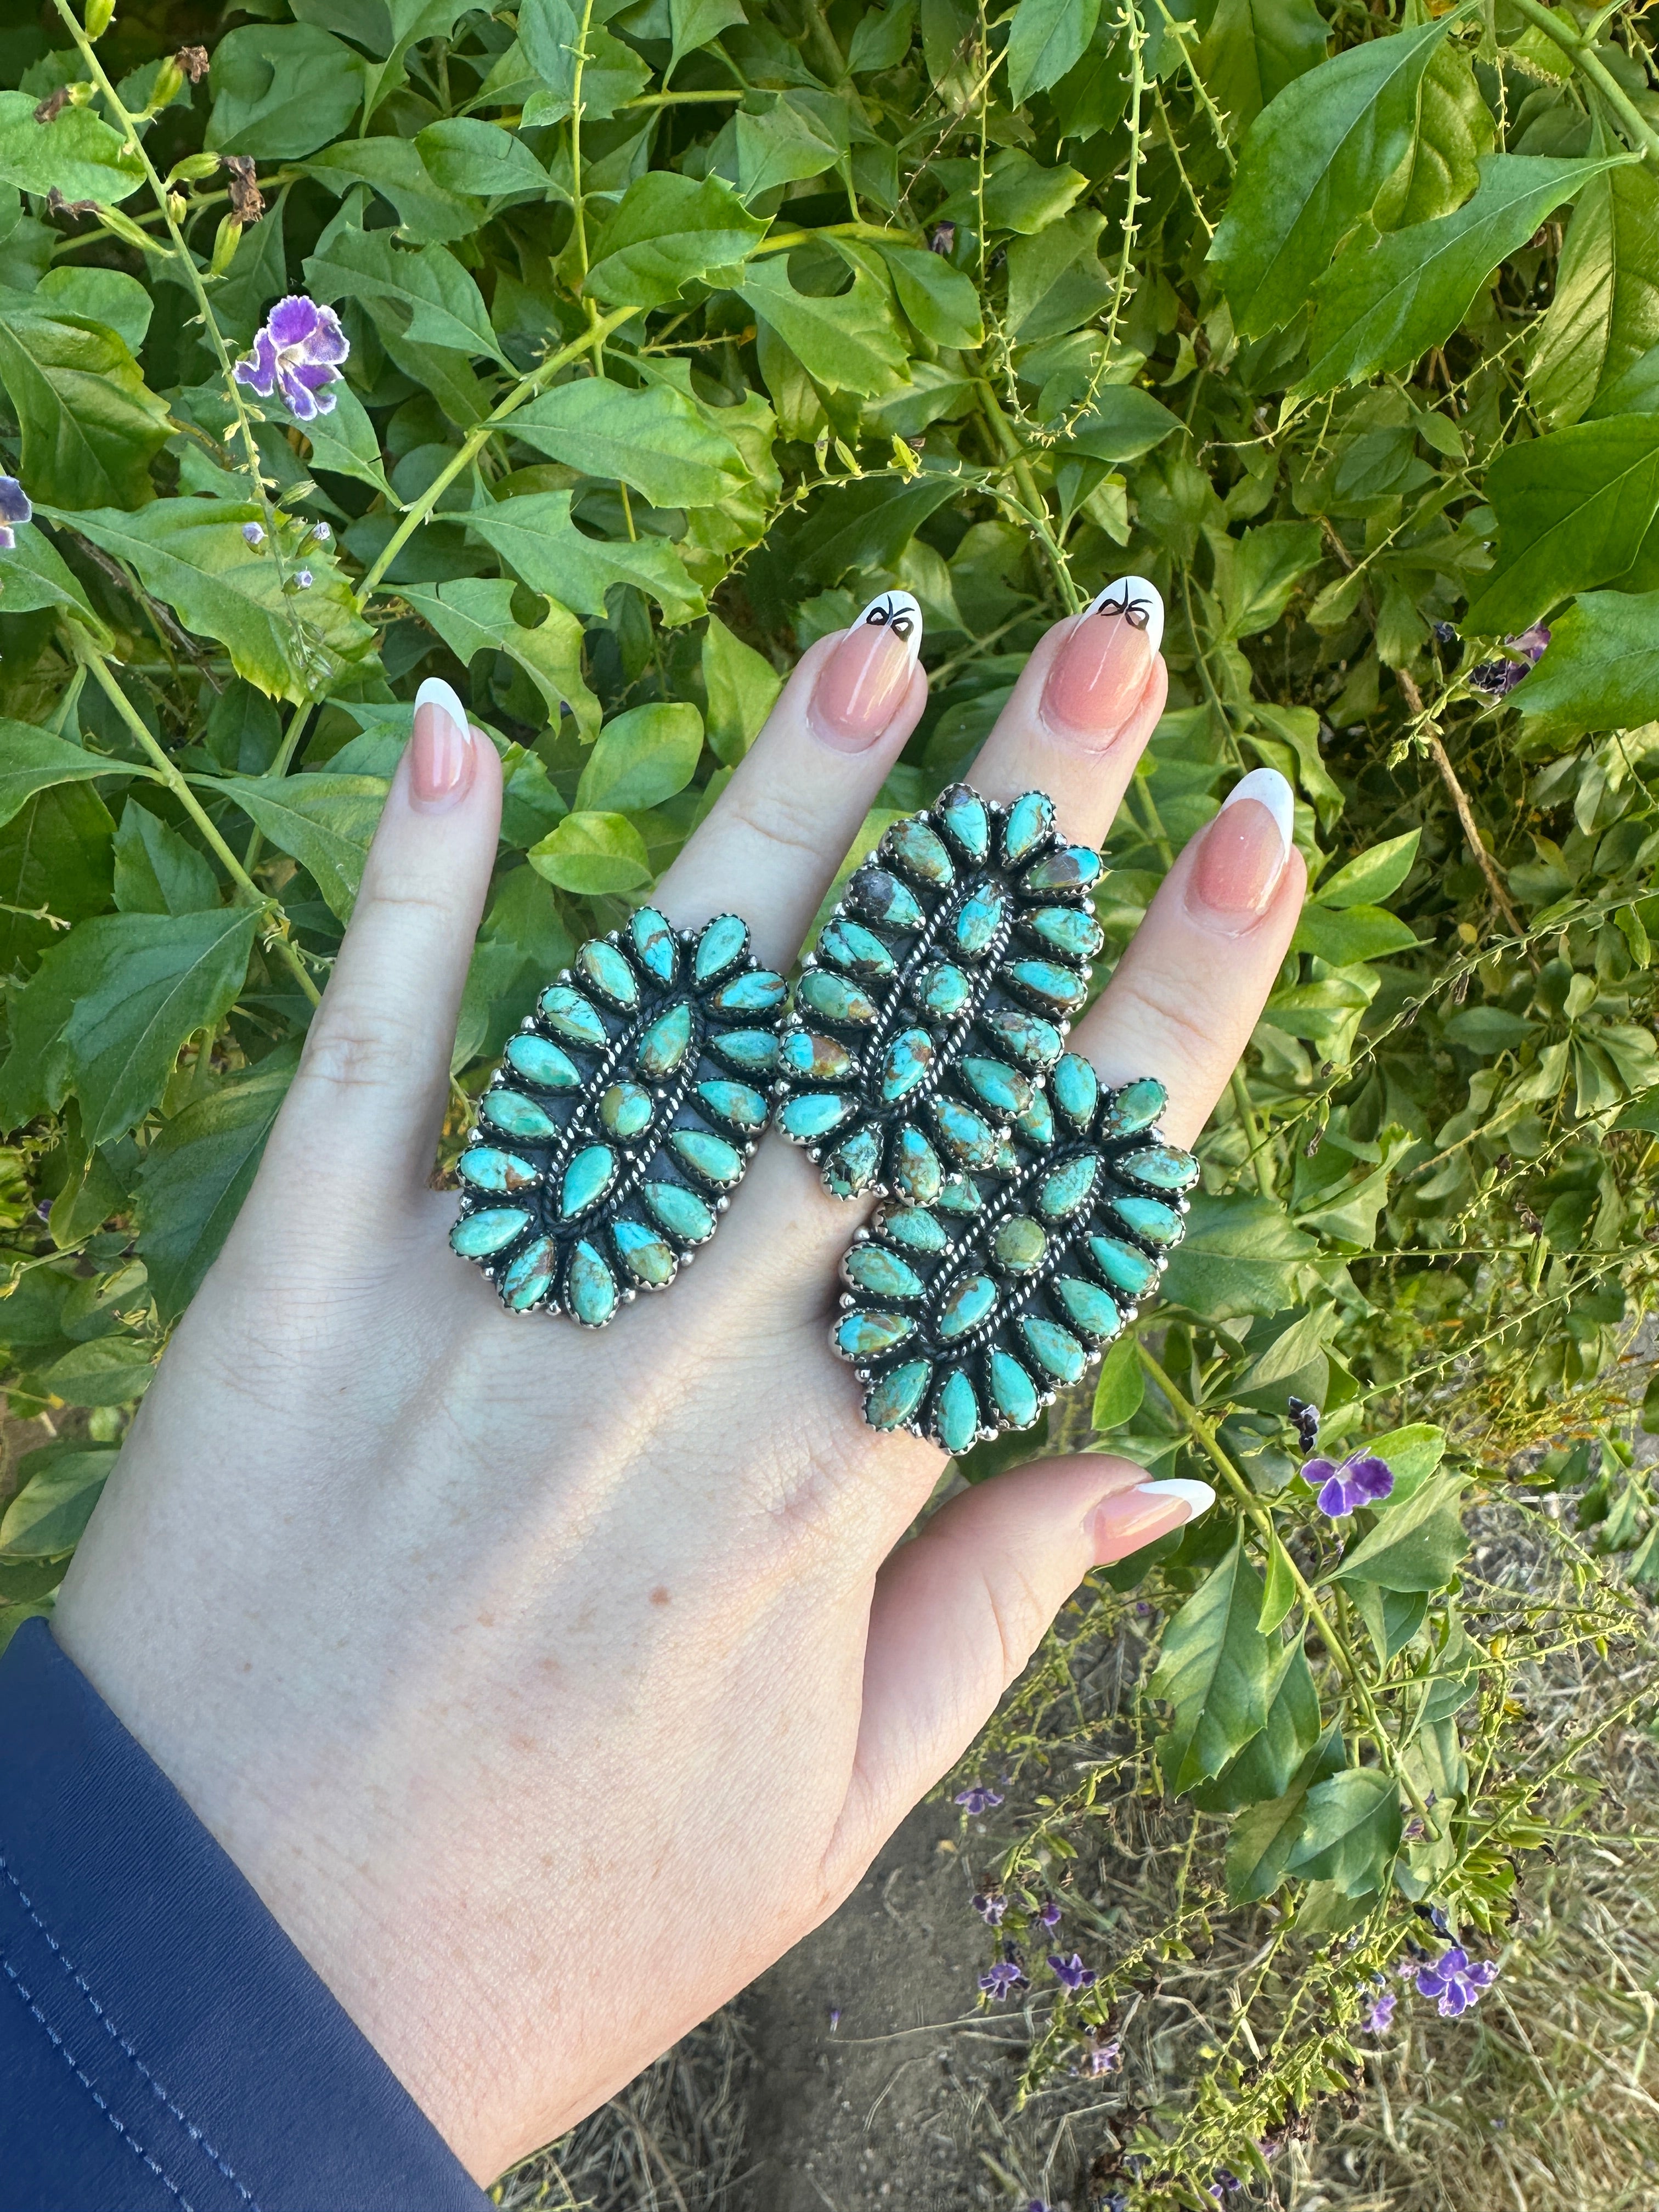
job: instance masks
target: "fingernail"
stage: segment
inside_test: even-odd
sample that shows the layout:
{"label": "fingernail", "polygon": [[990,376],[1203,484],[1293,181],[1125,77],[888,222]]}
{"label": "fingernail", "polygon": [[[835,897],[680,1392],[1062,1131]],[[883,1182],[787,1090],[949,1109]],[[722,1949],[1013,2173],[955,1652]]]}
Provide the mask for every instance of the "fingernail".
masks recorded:
{"label": "fingernail", "polygon": [[1294,819],[1293,798],[1288,781],[1275,770],[1264,768],[1249,771],[1233,787],[1218,814],[1202,834],[1190,882],[1189,900],[1213,926],[1236,934],[1254,925],[1270,903],[1291,849]]}
{"label": "fingernail", "polygon": [[1164,606],[1157,588],[1144,578],[1127,576],[1109,584],[1073,623],[1072,628],[1049,669],[1042,699],[1045,718],[1068,730],[1091,734],[1115,733],[1127,720],[1143,691],[1164,632]]}
{"label": "fingernail", "polygon": [[923,624],[919,602],[908,592],[896,591],[881,593],[869,604],[840,641],[818,675],[809,712],[818,733],[840,749],[851,751],[865,750],[884,731],[908,690],[919,655]]}
{"label": "fingernail", "polygon": [[419,686],[416,698],[409,783],[410,796],[415,805],[427,810],[440,810],[455,803],[470,786],[474,767],[474,744],[464,706],[450,684],[441,678],[427,678]]}
{"label": "fingernail", "polygon": [[1107,1499],[1094,1510],[1090,1531],[1098,1557],[1103,1562],[1116,1559],[1201,1516],[1214,1504],[1215,1494],[1210,1485],[1197,1480],[1170,1479],[1144,1483]]}

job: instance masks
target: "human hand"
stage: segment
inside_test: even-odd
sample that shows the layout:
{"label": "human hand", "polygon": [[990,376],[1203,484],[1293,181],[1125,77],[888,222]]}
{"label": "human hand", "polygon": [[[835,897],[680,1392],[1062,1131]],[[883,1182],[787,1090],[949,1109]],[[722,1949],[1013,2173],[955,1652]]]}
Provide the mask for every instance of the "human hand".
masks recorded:
{"label": "human hand", "polygon": [[[496,848],[501,781],[494,749],[428,704],[389,793],[352,923],[257,1180],[222,1255],[171,1344],[59,1597],[58,1638],[183,1795],[472,2172],[483,2179],[575,2122],[834,1909],[911,1804],[959,1755],[1082,1576],[1180,1524],[1191,1508],[1125,1462],[1097,1454],[1039,1462],[963,1492],[896,1551],[944,1466],[932,1444],[866,1427],[857,1382],[828,1348],[838,1260],[862,1213],[828,1199],[804,1158],[769,1140],[717,1240],[668,1298],[642,1298],[601,1334],[504,1316],[489,1283],[446,1249],[455,1200],[428,1188],[461,988]],[[658,889],[656,902],[681,927],[738,909],[763,959],[786,968],[926,700],[926,678],[895,634],[859,627],[811,648],[727,790]],[[1225,1085],[1290,944],[1305,883],[1282,781],[1267,776],[1192,842],[1073,1043],[1112,1082],[1156,1074],[1170,1092],[1164,1130],[1188,1144]],[[1103,838],[1164,702],[1157,637],[1088,611],[1042,641],[970,775],[988,797],[1047,789],[1069,836]]]}

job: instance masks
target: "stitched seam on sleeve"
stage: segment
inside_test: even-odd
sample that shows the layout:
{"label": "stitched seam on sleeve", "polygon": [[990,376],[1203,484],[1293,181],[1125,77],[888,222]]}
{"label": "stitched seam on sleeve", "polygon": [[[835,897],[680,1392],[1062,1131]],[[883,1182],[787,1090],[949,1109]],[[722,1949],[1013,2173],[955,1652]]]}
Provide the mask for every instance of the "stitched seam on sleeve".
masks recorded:
{"label": "stitched seam on sleeve", "polygon": [[[1,1852],[0,1871],[31,1920],[106,2032],[151,2091],[225,2179],[230,2182],[250,2212],[260,2212],[255,2199],[200,2128],[190,2120],[121,2033],[34,1907]],[[9,1965],[0,1960],[56,2045],[64,2048]],[[126,2132],[64,2049],[63,2053],[116,2128]],[[154,2169],[167,2180],[159,2166]],[[167,2185],[179,2194],[170,2179]]]}

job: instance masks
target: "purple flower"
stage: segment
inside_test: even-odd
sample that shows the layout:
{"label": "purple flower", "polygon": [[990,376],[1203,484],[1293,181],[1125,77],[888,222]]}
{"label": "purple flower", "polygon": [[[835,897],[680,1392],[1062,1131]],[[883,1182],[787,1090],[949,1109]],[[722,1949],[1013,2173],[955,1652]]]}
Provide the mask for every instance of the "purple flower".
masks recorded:
{"label": "purple flower", "polygon": [[0,476],[0,550],[12,551],[15,545],[15,528],[28,524],[33,519],[33,507],[18,480],[9,476]]}
{"label": "purple flower", "polygon": [[1121,2048],[1120,2040],[1107,2038],[1103,2029],[1092,2028],[1089,2031],[1089,2043],[1087,2072],[1093,2078],[1121,2071]]}
{"label": "purple flower", "polygon": [[241,533],[246,543],[251,547],[258,549],[264,541],[265,532],[262,525],[257,521],[250,520],[243,526]]}
{"label": "purple flower", "polygon": [[1004,1802],[1002,1796],[988,1785],[976,1783],[956,1796],[954,1802],[964,1808],[970,1816],[977,1816],[992,1808],[999,1806]]}
{"label": "purple flower", "polygon": [[1299,1443],[1305,1453],[1312,1453],[1316,1441],[1322,1417],[1320,1407],[1293,1395],[1287,1399],[1288,1415],[1297,1429]]}
{"label": "purple flower", "polygon": [[311,589],[314,580],[313,574],[309,569],[302,568],[296,572],[294,580],[296,589],[302,591]]}
{"label": "purple flower", "polygon": [[1043,1927],[1051,1929],[1058,1925],[1061,1917],[1061,1909],[1057,1901],[1051,1897],[1045,1900],[1038,1917]]}
{"label": "purple flower", "polygon": [[833,2007],[829,2009],[828,2018],[830,2028],[832,2033],[837,2030],[842,2013],[840,2007]]}
{"label": "purple flower", "polygon": [[1002,2002],[1017,1989],[1027,1985],[1027,1977],[1017,1960],[1005,1960],[995,1962],[988,1972],[978,1978],[978,1987],[997,2002]]}
{"label": "purple flower", "polygon": [[1093,1985],[1097,1978],[1096,1972],[1084,1966],[1079,1954],[1074,1952],[1067,1958],[1062,1954],[1048,1954],[1048,1964],[1058,1979],[1071,1991],[1075,1993]]}
{"label": "purple flower", "polygon": [[264,398],[277,391],[296,422],[304,422],[332,411],[337,401],[330,386],[339,379],[339,366],[349,357],[349,343],[333,310],[298,294],[279,301],[256,336],[252,351],[234,363],[234,377]]}
{"label": "purple flower", "polygon": [[994,1888],[984,1893],[975,1894],[971,1900],[973,1907],[988,1924],[994,1927],[1000,1926],[1006,1909],[1006,1899],[1000,1890]]}
{"label": "purple flower", "polygon": [[1225,2196],[1237,2192],[1244,2187],[1243,2180],[1225,2168],[1214,2168],[1212,2181],[1206,2192],[1218,2203]]}
{"label": "purple flower", "polygon": [[1362,2032],[1380,2037],[1389,2031],[1397,1999],[1394,1993],[1384,1993],[1375,1997],[1369,2005],[1361,2021]]}
{"label": "purple flower", "polygon": [[1551,631],[1546,624],[1535,623],[1517,635],[1506,637],[1504,641],[1506,651],[1521,655],[1522,659],[1499,659],[1479,664],[1468,673],[1470,687],[1493,700],[1504,697],[1522,682],[1542,657],[1550,642]]}
{"label": "purple flower", "polygon": [[1389,1496],[1394,1486],[1394,1475],[1387,1462],[1376,1455],[1355,1453],[1338,1466],[1326,1458],[1307,1460],[1300,1470],[1303,1480],[1318,1489],[1317,1503],[1323,1513],[1334,1519],[1349,1516],[1360,1505],[1374,1504]]}
{"label": "purple flower", "polygon": [[1495,1962],[1484,1961],[1471,1965],[1465,1950],[1455,1945],[1445,1951],[1437,1961],[1419,1970],[1415,1983],[1419,1996],[1438,1999],[1437,2009],[1443,2017],[1455,2018],[1476,2003],[1481,1991],[1496,1979],[1498,1969]]}
{"label": "purple flower", "polygon": [[327,522],[320,520],[314,525],[312,534],[317,543],[325,544],[331,540],[331,529]]}
{"label": "purple flower", "polygon": [[1549,646],[1551,640],[1551,631],[1548,626],[1542,623],[1535,623],[1517,635],[1505,637],[1505,647],[1522,654],[1530,665],[1535,665]]}

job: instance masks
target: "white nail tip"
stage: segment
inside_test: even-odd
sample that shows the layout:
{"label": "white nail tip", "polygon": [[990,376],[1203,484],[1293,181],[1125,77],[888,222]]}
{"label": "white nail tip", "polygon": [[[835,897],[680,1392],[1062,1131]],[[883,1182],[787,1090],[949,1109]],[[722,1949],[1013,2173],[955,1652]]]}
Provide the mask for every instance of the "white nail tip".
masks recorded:
{"label": "white nail tip", "polygon": [[1267,768],[1258,768],[1245,774],[1229,793],[1223,803],[1222,811],[1243,799],[1253,799],[1263,805],[1273,818],[1280,832],[1284,857],[1287,858],[1293,841],[1294,822],[1294,799],[1290,784],[1279,771]]}
{"label": "white nail tip", "polygon": [[1162,596],[1155,585],[1143,577],[1130,575],[1114,580],[1091,603],[1085,614],[1133,612],[1145,615],[1144,629],[1154,655],[1160,649],[1164,627],[1165,611]]}
{"label": "white nail tip", "polygon": [[861,611],[853,627],[888,627],[906,643],[913,666],[919,655],[924,623],[920,602],[907,591],[895,590],[879,593]]}
{"label": "white nail tip", "polygon": [[1136,1495],[1163,1500],[1166,1498],[1178,1499],[1188,1507],[1188,1522],[1196,1520],[1210,1510],[1215,1501],[1215,1493],[1211,1486],[1202,1480],[1189,1479],[1167,1479],[1137,1486]]}
{"label": "white nail tip", "polygon": [[450,720],[458,732],[464,737],[468,734],[469,722],[466,710],[453,688],[443,678],[429,678],[423,680],[418,688],[414,703],[416,710],[424,706],[434,707]]}

